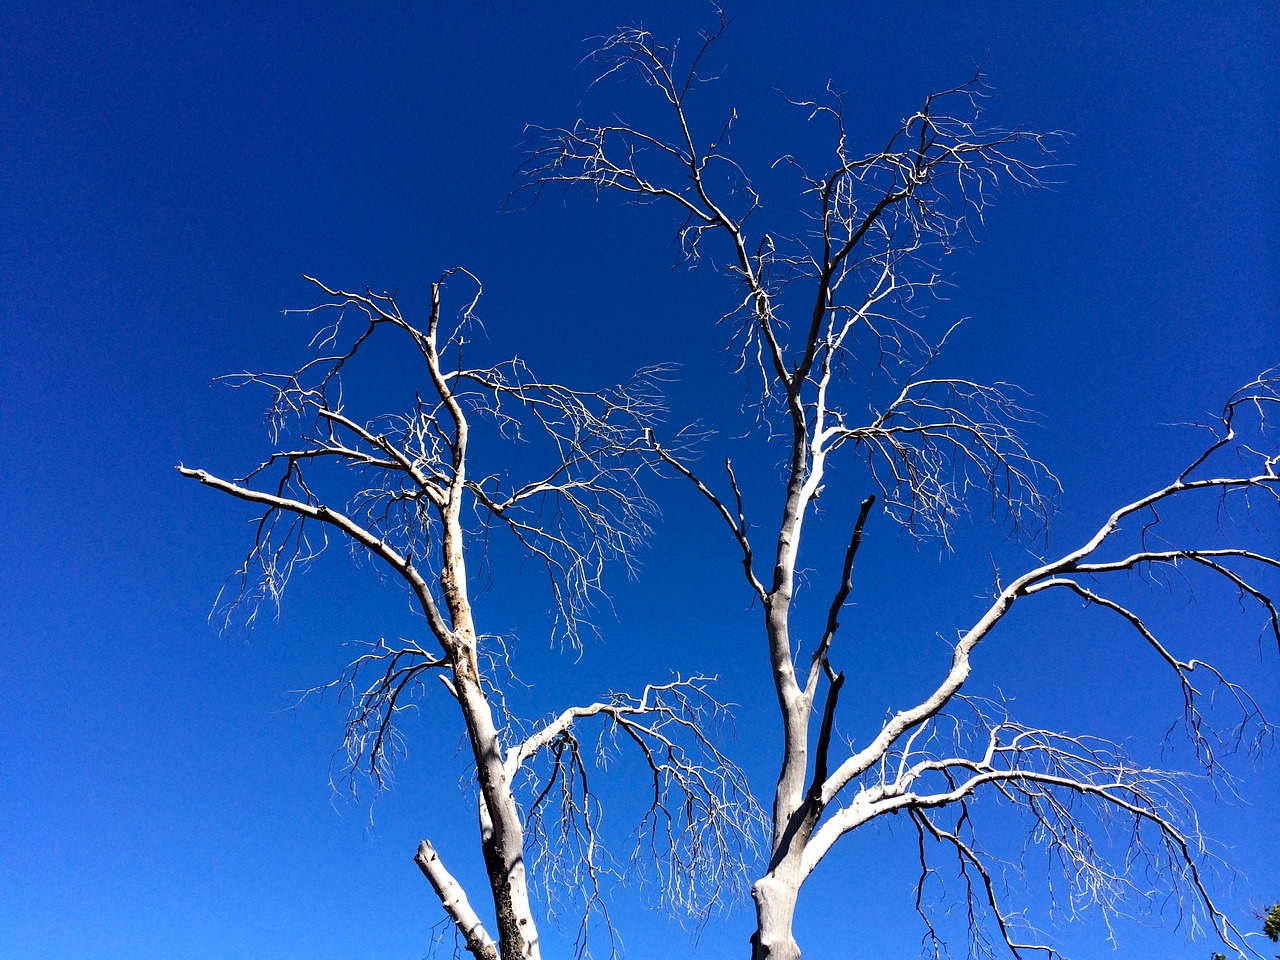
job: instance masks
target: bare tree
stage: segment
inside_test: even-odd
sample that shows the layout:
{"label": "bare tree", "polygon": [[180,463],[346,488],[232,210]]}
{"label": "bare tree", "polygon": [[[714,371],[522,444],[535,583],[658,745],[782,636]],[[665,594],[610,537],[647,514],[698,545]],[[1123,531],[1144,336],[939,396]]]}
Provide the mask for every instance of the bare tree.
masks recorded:
{"label": "bare tree", "polygon": [[[345,741],[346,771],[384,785],[400,745],[399,718],[431,689],[452,700],[473,760],[479,839],[496,926],[489,926],[430,841],[423,839],[414,858],[469,951],[477,959],[529,960],[541,956],[533,885],[557,899],[563,886],[582,917],[577,950],[586,952],[590,918],[600,916],[613,939],[600,887],[606,877],[653,858],[664,905],[694,915],[714,909],[742,878],[757,815],[741,775],[710,739],[721,709],[709,691],[712,677],[674,678],[558,712],[538,722],[518,722],[504,708],[505,649],[501,637],[482,633],[468,592],[474,566],[502,533],[545,570],[561,637],[576,645],[607,562],[627,563],[645,537],[653,506],[640,485],[654,458],[644,433],[659,423],[661,368],[647,369],[608,391],[585,392],[538,380],[518,358],[489,366],[469,366],[481,286],[466,270],[451,270],[433,286],[425,324],[410,322],[390,294],[344,292],[319,284],[322,301],[304,313],[324,319],[313,343],[318,355],[290,374],[245,373],[228,380],[269,390],[273,454],[237,480],[179,466],[182,475],[261,508],[255,542],[233,583],[232,608],[278,599],[286,583],[336,538],[401,581],[426,623],[425,640],[376,641],[330,685],[350,699]],[[635,754],[653,786],[629,851],[610,857],[599,839],[600,811],[587,775],[604,748]],[[402,413],[365,416],[356,412],[375,393],[354,374],[378,341],[396,339],[420,367]],[[453,325],[444,317],[445,282],[472,286]]]}
{"label": "bare tree", "polygon": [[[767,861],[754,883],[756,960],[796,960],[793,918],[802,885],[839,839],[890,814],[906,814],[919,837],[920,875],[916,900],[931,957],[946,949],[927,908],[944,857],[962,877],[971,954],[1060,955],[1051,941],[1024,924],[1001,879],[1003,867],[977,836],[984,810],[1007,803],[1025,815],[1028,835],[1068,886],[1058,907],[1099,907],[1105,916],[1173,893],[1190,928],[1202,924],[1239,955],[1249,949],[1206,885],[1204,840],[1179,775],[1141,765],[1109,741],[1027,726],[1010,717],[1006,703],[980,700],[969,693],[977,647],[1034,595],[1065,592],[1115,617],[1154,651],[1181,692],[1188,734],[1204,767],[1211,772],[1222,741],[1201,710],[1207,696],[1223,696],[1239,711],[1232,724],[1236,737],[1265,736],[1266,725],[1250,694],[1204,660],[1183,655],[1110,587],[1117,575],[1176,573],[1227,588],[1263,614],[1267,632],[1280,642],[1280,618],[1265,585],[1280,565],[1275,553],[1234,545],[1217,534],[1166,543],[1162,520],[1173,508],[1269,511],[1280,497],[1279,455],[1241,436],[1257,435],[1280,401],[1277,379],[1266,374],[1228,399],[1208,444],[1168,483],[1112,511],[1092,535],[1064,554],[1040,557],[1024,571],[1000,571],[989,604],[971,624],[960,626],[949,662],[936,664],[925,695],[852,739],[846,753],[833,733],[851,652],[839,643],[859,550],[877,500],[891,523],[915,535],[948,538],[958,518],[979,502],[1031,540],[1042,530],[1056,500],[1057,480],[1024,446],[1017,429],[1028,419],[1015,388],[934,374],[945,337],[920,333],[924,305],[942,283],[938,257],[970,239],[997,187],[1038,187],[1051,161],[1049,137],[985,123],[983,75],[926,99],[879,148],[863,153],[852,141],[841,96],[829,89],[821,101],[799,104],[831,139],[823,168],[815,172],[788,156],[811,229],[794,237],[767,228],[754,183],[729,152],[735,112],[721,126],[699,130],[689,105],[708,77],[703,67],[723,23],[684,61],[641,28],[624,29],[598,47],[602,77],[638,79],[665,114],[652,128],[613,121],[535,130],[526,191],[573,185],[666,205],[677,213],[682,251],[692,261],[718,243],[740,296],[728,319],[740,372],[759,384],[756,436],[785,444],[781,518],[761,521],[731,460],[717,480],[649,428],[651,450],[703,496],[736,545],[750,595],[760,603],[764,651],[776,694],[782,744]],[[862,502],[850,518],[842,558],[809,558],[807,567],[839,571],[819,631],[802,631],[793,605],[804,533],[821,494],[824,504]],[[1101,832],[1119,820],[1130,838],[1114,860]],[[862,469],[832,469],[841,458]]]}

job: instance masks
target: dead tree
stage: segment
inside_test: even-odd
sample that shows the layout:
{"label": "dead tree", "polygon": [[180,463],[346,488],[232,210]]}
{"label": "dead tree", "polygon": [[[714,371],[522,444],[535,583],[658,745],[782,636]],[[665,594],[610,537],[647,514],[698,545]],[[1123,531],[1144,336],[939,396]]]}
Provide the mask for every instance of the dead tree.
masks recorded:
{"label": "dead tree", "polygon": [[[1280,619],[1264,584],[1280,565],[1275,553],[1221,543],[1161,544],[1159,520],[1176,504],[1260,510],[1274,507],[1280,492],[1276,454],[1239,439],[1241,429],[1255,434],[1280,400],[1275,379],[1264,375],[1229,399],[1209,445],[1168,483],[1112,512],[1089,539],[1014,576],[1003,570],[988,607],[958,634],[949,663],[935,663],[927,697],[890,711],[878,729],[857,731],[846,754],[833,733],[850,653],[839,642],[859,550],[877,500],[889,521],[917,535],[947,538],[958,517],[980,502],[1031,537],[1042,530],[1057,496],[1057,479],[1026,450],[1017,430],[1027,418],[1012,387],[932,374],[944,337],[920,333],[923,306],[941,283],[939,256],[969,240],[999,186],[1037,187],[1052,160],[1047,136],[985,124],[983,77],[930,97],[877,149],[861,153],[847,128],[844,102],[833,92],[800,106],[831,140],[824,167],[815,172],[788,156],[812,229],[794,237],[768,228],[751,178],[731,155],[730,132],[737,113],[712,130],[697,129],[689,104],[707,80],[701,68],[724,22],[684,61],[640,28],[623,29],[596,52],[603,76],[637,79],[664,117],[651,128],[614,121],[536,130],[525,190],[535,194],[557,185],[588,188],[674,209],[684,255],[695,262],[714,243],[740,296],[729,320],[740,373],[760,383],[756,436],[785,444],[781,518],[770,524],[752,510],[738,463],[716,480],[650,430],[651,449],[703,496],[736,545],[749,592],[762,609],[762,650],[776,693],[782,752],[772,807],[772,836],[767,862],[754,883],[756,960],[797,960],[793,917],[802,885],[839,839],[890,814],[905,814],[918,831],[921,869],[917,899],[929,956],[944,949],[926,907],[941,850],[963,877],[971,953],[1059,956],[1052,942],[1023,927],[1000,879],[1001,867],[976,836],[985,801],[999,800],[1018,808],[1070,888],[1070,904],[1114,911],[1128,900],[1150,900],[1161,882],[1183,903],[1188,924],[1202,923],[1238,954],[1248,950],[1233,924],[1215,904],[1202,874],[1204,847],[1191,806],[1175,775],[1136,764],[1111,742],[1022,725],[1000,703],[982,702],[968,694],[975,649],[1036,594],[1065,591],[1117,618],[1154,651],[1181,691],[1189,733],[1205,766],[1212,767],[1217,743],[1200,707],[1207,694],[1226,695],[1239,709],[1241,726],[1262,729],[1258,707],[1243,688],[1156,634],[1141,611],[1115,598],[1107,585],[1121,572],[1173,570],[1223,586],[1260,611],[1278,642]],[[805,567],[839,571],[821,630],[800,635],[793,606],[803,538],[820,493],[824,504],[853,504],[842,557],[808,557]],[[1098,822],[1126,820],[1131,843],[1122,856],[1153,867],[1133,880],[1095,839]],[[841,460],[861,465],[861,472],[832,469]]]}
{"label": "dead tree", "polygon": [[[710,739],[720,708],[709,691],[711,677],[676,678],[561,711],[539,722],[515,723],[503,709],[502,638],[483,633],[469,594],[474,565],[503,535],[545,570],[560,634],[576,644],[607,562],[627,562],[646,536],[652,505],[640,483],[654,460],[645,436],[661,412],[660,369],[642,370],[627,383],[605,391],[585,392],[538,380],[518,358],[490,366],[469,366],[480,285],[467,271],[452,270],[433,285],[426,323],[416,325],[403,315],[393,295],[320,288],[322,303],[302,313],[321,317],[316,356],[291,374],[248,373],[228,378],[235,387],[262,387],[271,394],[270,421],[275,452],[244,476],[231,480],[180,465],[181,475],[261,508],[254,544],[233,583],[233,606],[277,600],[287,581],[335,538],[400,580],[426,624],[423,640],[376,641],[331,684],[350,699],[345,742],[347,769],[383,786],[400,744],[399,717],[430,690],[452,700],[474,763],[478,839],[492,902],[492,927],[428,840],[423,839],[414,858],[469,951],[478,960],[530,960],[541,956],[533,884],[554,892],[571,877],[582,918],[577,949],[586,951],[589,920],[596,914],[613,935],[599,890],[605,875],[652,856],[666,905],[680,912],[704,913],[732,892],[751,842],[755,809],[739,772]],[[594,764],[591,727],[647,769],[652,789],[629,852],[610,858],[599,839],[600,815],[586,772]],[[404,386],[406,412],[368,416],[357,412],[371,391],[350,386],[354,371],[384,339],[416,361],[419,376]],[[455,325],[444,316],[445,282],[472,285]]]}

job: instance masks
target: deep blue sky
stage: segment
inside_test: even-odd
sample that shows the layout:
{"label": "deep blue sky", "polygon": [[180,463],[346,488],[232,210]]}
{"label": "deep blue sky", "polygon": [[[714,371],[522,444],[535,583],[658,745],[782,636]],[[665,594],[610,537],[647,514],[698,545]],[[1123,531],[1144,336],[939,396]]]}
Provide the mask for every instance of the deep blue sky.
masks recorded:
{"label": "deep blue sky", "polygon": [[[331,701],[289,712],[286,691],[328,680],[345,641],[395,631],[404,603],[335,554],[287,597],[280,622],[222,638],[204,616],[249,539],[248,511],[178,478],[177,461],[235,473],[263,451],[259,398],[207,386],[221,372],[284,366],[305,356],[307,327],[279,311],[313,302],[303,271],[336,285],[399,288],[413,306],[439,271],[458,263],[481,275],[494,359],[517,352],[556,377],[606,381],[659,359],[687,365],[673,397],[680,420],[731,412],[738,396],[715,349],[729,290],[712,271],[672,271],[671,224],[662,213],[570,196],[504,215],[526,123],[563,123],[633,96],[614,87],[585,96],[584,39],[639,18],[663,37],[692,36],[709,18],[688,4],[425,5],[406,13],[387,5],[70,4],[9,2],[0,13],[0,444],[3,613],[0,697],[10,716],[0,788],[0,956],[18,958],[420,958],[440,910],[409,857],[425,833],[463,860],[472,827],[458,790],[457,737],[423,718],[396,791],[379,802],[371,832],[365,810],[329,793],[325,765],[339,738],[339,710]],[[1045,421],[1030,439],[1067,488],[1054,537],[1065,544],[1114,505],[1166,480],[1190,450],[1189,436],[1163,424],[1194,419],[1280,356],[1277,22],[1276,4],[738,4],[718,53],[725,79],[710,101],[738,106],[742,162],[763,172],[778,152],[815,148],[786,99],[815,96],[829,79],[851,96],[854,133],[875,146],[930,90],[955,84],[988,56],[998,122],[1069,131],[1053,191],[1000,196],[984,244],[947,264],[955,286],[936,323],[972,316],[949,359],[957,373],[1021,383]],[[677,489],[661,492],[666,517],[637,584],[614,577],[617,616],[579,662],[545,649],[537,600],[496,590],[485,612],[522,636],[535,712],[678,669],[718,671],[744,709],[735,750],[768,789],[769,700],[737,570],[710,517]],[[1176,717],[1177,693],[1127,637],[1049,604],[994,640],[989,676],[1038,715],[1147,745]],[[980,523],[947,564],[873,527],[863,558],[864,712],[877,716],[920,637],[949,636],[976,610],[998,539]],[[909,909],[910,837],[885,833],[845,848],[815,880],[800,926],[807,958],[910,956],[918,940]],[[1226,901],[1243,924],[1250,904],[1280,897],[1280,786],[1274,754],[1242,772],[1245,807],[1211,804],[1206,819],[1245,874]],[[1170,630],[1218,655],[1278,711],[1275,650],[1258,657],[1257,620],[1178,590],[1144,594]],[[633,958],[687,953],[689,934],[622,908],[622,934]],[[1126,934],[1119,955],[1204,958],[1210,947],[1155,933]],[[702,956],[742,957],[748,928],[742,914],[704,931]],[[1105,951],[1098,930],[1083,929],[1077,957]],[[847,915],[819,906],[853,893]]]}

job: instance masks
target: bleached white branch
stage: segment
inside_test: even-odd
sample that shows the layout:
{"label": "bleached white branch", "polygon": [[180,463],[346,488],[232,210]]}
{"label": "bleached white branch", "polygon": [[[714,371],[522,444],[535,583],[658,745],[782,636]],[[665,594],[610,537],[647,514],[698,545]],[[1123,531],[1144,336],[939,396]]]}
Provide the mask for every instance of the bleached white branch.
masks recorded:
{"label": "bleached white branch", "polygon": [[422,840],[414,859],[438,896],[445,911],[460,931],[469,952],[478,960],[498,960],[498,949],[479,916],[471,905],[463,888],[445,867],[434,847],[426,840]]}

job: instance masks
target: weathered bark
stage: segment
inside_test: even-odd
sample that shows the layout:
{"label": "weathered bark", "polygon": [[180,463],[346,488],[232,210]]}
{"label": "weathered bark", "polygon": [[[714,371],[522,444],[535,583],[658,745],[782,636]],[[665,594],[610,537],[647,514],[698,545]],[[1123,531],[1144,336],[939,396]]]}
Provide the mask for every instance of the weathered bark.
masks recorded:
{"label": "weathered bark", "polygon": [[490,710],[474,674],[458,671],[455,675],[456,689],[472,745],[480,789],[482,849],[494,902],[498,939],[502,960],[537,960],[540,956],[538,937],[529,899],[528,881],[525,868],[523,829],[509,779],[503,766],[499,741]]}

